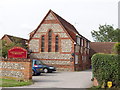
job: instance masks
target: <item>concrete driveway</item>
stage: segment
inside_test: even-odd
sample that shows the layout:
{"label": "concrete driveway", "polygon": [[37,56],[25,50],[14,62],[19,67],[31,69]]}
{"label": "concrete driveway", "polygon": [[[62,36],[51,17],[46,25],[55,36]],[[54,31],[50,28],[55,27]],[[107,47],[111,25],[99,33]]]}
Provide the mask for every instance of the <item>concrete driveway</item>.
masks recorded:
{"label": "concrete driveway", "polygon": [[90,88],[92,86],[91,77],[92,79],[92,74],[91,70],[87,70],[87,71],[71,72],[61,72],[47,73],[48,74],[44,73],[43,73],[39,76],[33,76],[33,78],[34,84],[29,86],[25,86],[21,88]]}

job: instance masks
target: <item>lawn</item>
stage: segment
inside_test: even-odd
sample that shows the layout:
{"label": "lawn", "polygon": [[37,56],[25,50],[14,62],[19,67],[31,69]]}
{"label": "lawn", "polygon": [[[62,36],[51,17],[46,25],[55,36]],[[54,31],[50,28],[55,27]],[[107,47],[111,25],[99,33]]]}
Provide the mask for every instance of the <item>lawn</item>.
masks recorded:
{"label": "lawn", "polygon": [[23,86],[30,85],[34,82],[30,81],[19,81],[7,79],[0,79],[0,87],[12,87]]}

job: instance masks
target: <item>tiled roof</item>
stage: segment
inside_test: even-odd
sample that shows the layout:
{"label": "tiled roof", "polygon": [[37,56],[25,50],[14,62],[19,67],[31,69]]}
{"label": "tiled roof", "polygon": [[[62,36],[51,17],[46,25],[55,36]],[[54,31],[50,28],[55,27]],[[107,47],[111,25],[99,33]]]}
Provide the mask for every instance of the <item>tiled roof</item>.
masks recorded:
{"label": "tiled roof", "polygon": [[55,15],[57,18],[61,23],[69,34],[72,38],[75,42],[76,40],[76,34],[80,35],[73,25],[68,22],[64,19],[54,12],[52,11]]}
{"label": "tiled roof", "polygon": [[27,41],[29,40],[22,38],[14,36],[8,35],[7,36],[12,40],[10,41],[14,41],[14,39],[21,39]]}
{"label": "tiled roof", "polygon": [[31,38],[35,32],[36,30],[37,29],[33,30],[33,31],[29,33],[29,37]]}
{"label": "tiled roof", "polygon": [[116,42],[90,42],[91,54],[92,55],[94,53],[107,53],[105,54],[109,53],[109,54],[113,53],[113,47]]}
{"label": "tiled roof", "polygon": [[15,40],[16,39],[21,39],[23,44],[24,43],[28,42],[28,40],[26,39],[14,36],[5,34],[1,39],[2,40],[6,35],[13,43]]}

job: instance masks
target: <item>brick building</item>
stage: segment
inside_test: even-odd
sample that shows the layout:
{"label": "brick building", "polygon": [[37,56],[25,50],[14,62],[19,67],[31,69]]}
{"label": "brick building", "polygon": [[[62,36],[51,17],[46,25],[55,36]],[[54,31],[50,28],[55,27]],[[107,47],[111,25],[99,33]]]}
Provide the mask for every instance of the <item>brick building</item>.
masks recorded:
{"label": "brick building", "polygon": [[103,53],[110,54],[114,53],[113,50],[114,44],[117,42],[90,42],[90,58],[91,58],[93,54],[98,53]]}
{"label": "brick building", "polygon": [[29,49],[32,51],[30,57],[31,58],[35,58],[41,60],[45,63],[49,65],[55,66],[59,71],[76,71],[83,70],[90,67],[89,52],[90,50],[89,45],[90,41],[78,33],[78,32],[73,25],[68,22],[64,19],[51,10],[49,10],[49,11],[42,21],[36,29],[30,33],[29,45]]}
{"label": "brick building", "polygon": [[5,34],[1,39],[2,40],[6,41],[7,44],[9,44],[13,42],[18,42],[24,45],[27,45],[28,44],[28,40],[26,39],[14,36]]}

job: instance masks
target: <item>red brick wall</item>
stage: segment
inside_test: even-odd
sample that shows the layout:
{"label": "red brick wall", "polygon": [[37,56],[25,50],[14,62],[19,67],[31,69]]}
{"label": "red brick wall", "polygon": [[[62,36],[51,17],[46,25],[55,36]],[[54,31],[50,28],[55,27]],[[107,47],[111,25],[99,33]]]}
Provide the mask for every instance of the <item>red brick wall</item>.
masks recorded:
{"label": "red brick wall", "polygon": [[1,60],[0,63],[1,67],[0,65],[0,72],[3,74],[0,74],[0,78],[5,78],[19,80],[31,80],[32,78],[32,63],[30,59],[0,59]]}
{"label": "red brick wall", "polygon": [[[91,60],[89,58],[89,47],[88,49],[86,42],[85,44],[85,40],[84,39],[83,46],[79,45],[75,45],[80,47],[76,49],[78,50],[76,51],[75,49],[75,54],[79,56],[79,60],[78,64],[75,64],[75,71],[86,70],[84,69],[89,69],[91,64]],[[82,42],[81,41],[81,43],[82,43]]]}
{"label": "red brick wall", "polygon": [[7,43],[8,44],[12,43],[12,42],[7,36],[3,36],[5,37],[1,40],[5,40]]}

